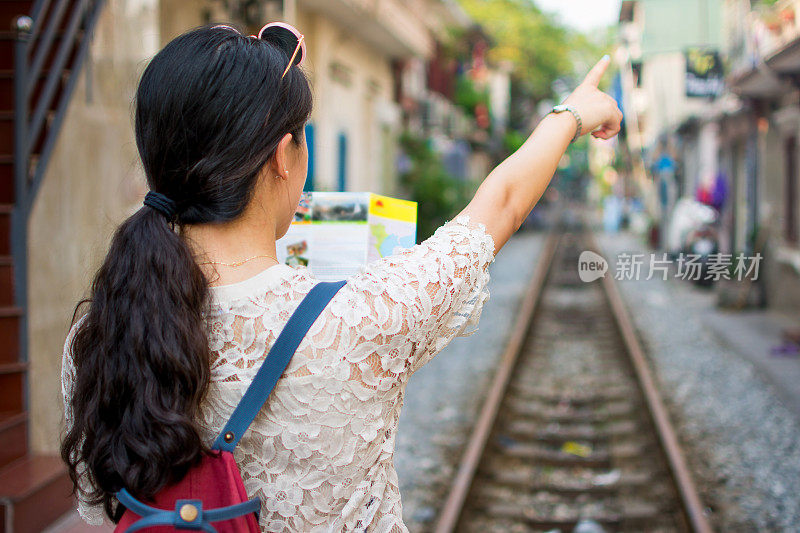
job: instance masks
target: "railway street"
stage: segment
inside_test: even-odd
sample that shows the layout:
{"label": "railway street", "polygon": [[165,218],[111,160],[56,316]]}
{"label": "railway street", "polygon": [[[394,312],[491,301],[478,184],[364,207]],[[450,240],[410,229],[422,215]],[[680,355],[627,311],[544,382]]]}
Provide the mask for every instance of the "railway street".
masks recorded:
{"label": "railway street", "polygon": [[121,533],[195,530],[229,533],[800,533],[800,0],[0,0],[0,533]]}

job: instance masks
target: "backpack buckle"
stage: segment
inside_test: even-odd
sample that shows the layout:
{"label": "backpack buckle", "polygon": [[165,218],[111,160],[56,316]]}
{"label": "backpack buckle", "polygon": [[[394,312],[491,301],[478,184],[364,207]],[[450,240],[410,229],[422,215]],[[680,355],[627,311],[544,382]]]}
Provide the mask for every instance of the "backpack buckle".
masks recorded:
{"label": "backpack buckle", "polygon": [[175,525],[175,529],[198,530],[202,528],[203,520],[202,500],[177,500],[175,506],[175,510],[177,517]]}

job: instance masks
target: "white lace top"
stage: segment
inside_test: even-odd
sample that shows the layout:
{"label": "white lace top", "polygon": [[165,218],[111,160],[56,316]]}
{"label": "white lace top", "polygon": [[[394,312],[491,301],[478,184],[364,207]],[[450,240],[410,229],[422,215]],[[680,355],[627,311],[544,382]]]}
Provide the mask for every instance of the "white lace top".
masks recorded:
{"label": "white lace top", "polygon": [[[488,265],[494,260],[494,242],[481,225],[472,225],[464,216],[445,225],[423,243],[401,253],[370,264],[361,273],[350,278],[309,331],[265,405],[233,453],[242,475],[248,495],[262,498],[261,527],[264,531],[347,531],[406,532],[393,456],[396,430],[408,378],[456,336],[473,332],[488,294]],[[201,422],[209,445],[223,427],[286,321],[316,280],[307,270],[275,266],[243,282],[211,288],[213,301],[209,316],[209,336],[212,352],[212,379]],[[67,338],[61,382],[65,399],[71,396],[73,368]],[[103,509],[79,503],[79,513],[88,523],[102,523]],[[69,425],[72,414],[66,409],[66,421]]]}

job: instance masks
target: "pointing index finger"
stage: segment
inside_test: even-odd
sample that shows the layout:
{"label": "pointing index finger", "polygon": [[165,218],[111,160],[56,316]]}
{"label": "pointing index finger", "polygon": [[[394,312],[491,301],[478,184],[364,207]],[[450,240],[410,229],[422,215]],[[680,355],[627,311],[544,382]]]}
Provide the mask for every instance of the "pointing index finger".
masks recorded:
{"label": "pointing index finger", "polygon": [[605,55],[600,60],[590,71],[586,76],[583,83],[587,83],[595,87],[597,87],[610,63],[610,55]]}

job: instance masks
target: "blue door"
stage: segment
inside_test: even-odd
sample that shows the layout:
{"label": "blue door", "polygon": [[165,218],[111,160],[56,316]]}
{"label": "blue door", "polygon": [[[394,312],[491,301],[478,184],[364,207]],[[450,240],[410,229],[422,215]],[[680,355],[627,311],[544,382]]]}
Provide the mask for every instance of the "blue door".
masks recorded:
{"label": "blue door", "polygon": [[338,137],[338,191],[345,191],[346,189],[347,157],[347,137],[345,132],[339,132]]}
{"label": "blue door", "polygon": [[314,191],[315,156],[314,127],[313,123],[308,122],[305,127],[305,134],[308,150],[308,167],[307,176],[304,188],[305,191]]}

